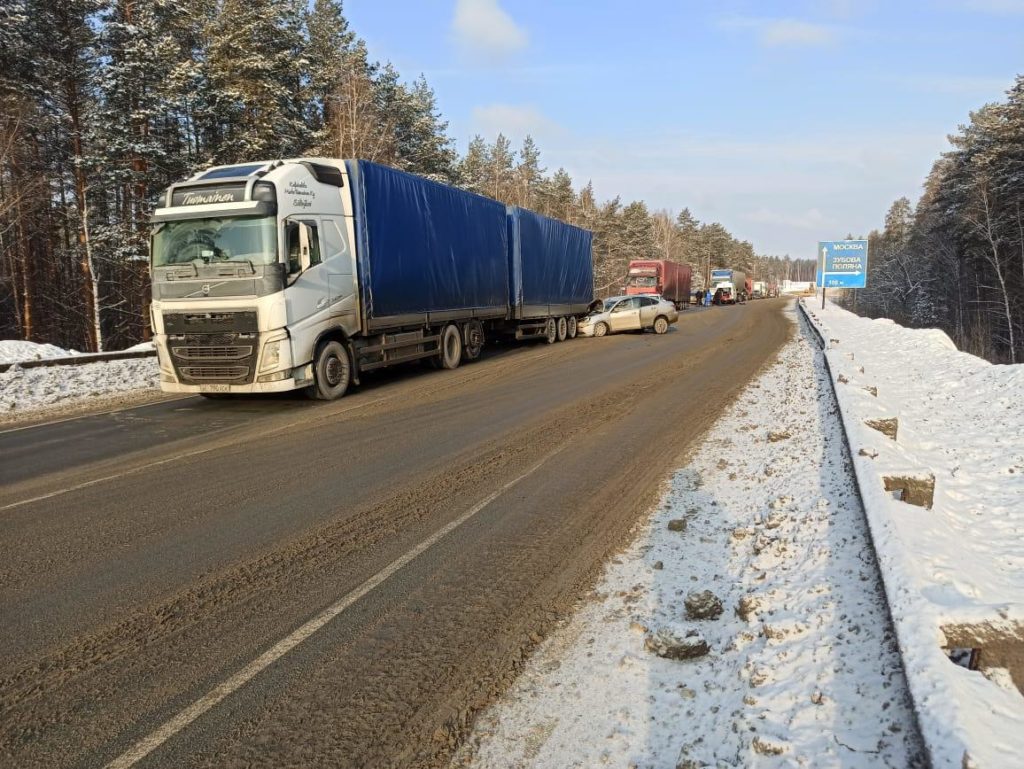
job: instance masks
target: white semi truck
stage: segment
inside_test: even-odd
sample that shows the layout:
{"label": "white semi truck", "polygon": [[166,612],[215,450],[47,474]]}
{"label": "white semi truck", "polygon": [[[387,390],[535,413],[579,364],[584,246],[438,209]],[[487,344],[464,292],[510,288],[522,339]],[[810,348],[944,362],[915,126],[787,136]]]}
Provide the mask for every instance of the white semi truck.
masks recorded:
{"label": "white semi truck", "polygon": [[585,315],[593,298],[591,235],[587,231],[442,184],[365,161],[301,158],[213,167],[169,188],[152,218],[151,271],[152,295],[151,316],[163,390],[215,395],[303,390],[320,399],[337,399],[366,371],[420,359],[448,369],[479,356],[489,333],[557,341],[574,335],[577,318]]}

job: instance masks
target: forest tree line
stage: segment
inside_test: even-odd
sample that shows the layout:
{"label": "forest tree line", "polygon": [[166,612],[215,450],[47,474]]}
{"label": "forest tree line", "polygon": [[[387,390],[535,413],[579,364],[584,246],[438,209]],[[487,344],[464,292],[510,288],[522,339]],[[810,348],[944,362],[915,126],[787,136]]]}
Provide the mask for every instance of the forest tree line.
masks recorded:
{"label": "forest tree line", "polygon": [[936,161],[924,184],[924,192],[915,207],[905,196],[892,204],[886,216],[883,230],[870,232],[867,288],[844,295],[844,304],[865,316],[889,318],[911,327],[938,327],[947,332],[960,349],[998,363],[1024,362],[1024,76],[1018,76],[1004,101],[989,104],[970,114],[970,121],[949,138],[951,148]]}
{"label": "forest tree line", "polygon": [[679,215],[651,210],[641,201],[598,200],[590,183],[579,187],[564,169],[545,170],[537,144],[529,137],[515,150],[502,134],[490,143],[477,136],[460,157],[426,79],[404,80],[391,64],[372,61],[365,44],[350,28],[338,0],[202,0],[6,0],[0,7],[0,337],[44,341],[79,350],[120,349],[148,337],[148,219],[161,191],[208,165],[306,155],[365,158],[446,182],[583,226],[594,232],[595,288],[604,296],[621,289],[630,258],[667,258],[690,263],[699,277],[711,266],[732,266],[765,277],[805,279],[813,263],[757,255],[750,243],[737,240],[720,223],[701,223],[685,208]]}

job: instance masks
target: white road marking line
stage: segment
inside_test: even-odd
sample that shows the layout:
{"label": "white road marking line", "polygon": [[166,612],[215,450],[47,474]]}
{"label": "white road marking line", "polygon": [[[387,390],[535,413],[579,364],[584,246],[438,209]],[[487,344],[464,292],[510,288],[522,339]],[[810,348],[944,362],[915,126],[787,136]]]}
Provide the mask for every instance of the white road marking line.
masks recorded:
{"label": "white road marking line", "polygon": [[481,511],[502,494],[532,474],[563,449],[564,445],[546,456],[521,475],[505,484],[370,578],[311,620],[301,626],[233,675],[216,686],[204,696],[187,707],[107,765],[104,769],[129,769],[165,742],[243,686],[276,661],[280,659],[439,541]]}
{"label": "white road marking line", "polygon": [[45,427],[81,419],[112,414],[134,409],[138,409],[166,403],[172,403],[193,397],[194,393],[179,397],[175,397],[131,405],[121,406],[98,412],[84,413],[32,424],[9,428],[0,430],[0,435],[26,430]]}
{"label": "white road marking line", "polygon": [[[155,467],[189,458],[213,451],[237,445],[241,441],[232,441],[225,445],[218,445],[186,452],[151,462],[110,475],[86,481],[37,496],[0,506],[0,512],[86,488],[133,474]],[[261,437],[268,437],[311,421],[313,421],[309,418],[295,420],[286,424],[263,433]],[[382,398],[376,400],[355,404],[349,408],[333,412],[331,416],[347,413],[362,408],[380,403],[387,399]]]}

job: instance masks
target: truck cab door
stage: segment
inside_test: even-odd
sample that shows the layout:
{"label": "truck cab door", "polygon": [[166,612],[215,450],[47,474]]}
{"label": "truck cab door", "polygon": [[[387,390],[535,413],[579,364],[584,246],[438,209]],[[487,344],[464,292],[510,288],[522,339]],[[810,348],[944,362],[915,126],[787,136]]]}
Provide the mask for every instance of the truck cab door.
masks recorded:
{"label": "truck cab door", "polygon": [[286,220],[283,235],[288,281],[286,296],[289,329],[294,337],[316,324],[328,308],[329,292],[326,268],[323,264],[322,255],[321,227],[318,219],[310,217],[295,217]]}
{"label": "truck cab door", "polygon": [[641,328],[640,315],[640,297],[633,297],[621,301],[615,306],[609,315],[609,319],[610,325],[613,331],[619,331],[638,330]]}

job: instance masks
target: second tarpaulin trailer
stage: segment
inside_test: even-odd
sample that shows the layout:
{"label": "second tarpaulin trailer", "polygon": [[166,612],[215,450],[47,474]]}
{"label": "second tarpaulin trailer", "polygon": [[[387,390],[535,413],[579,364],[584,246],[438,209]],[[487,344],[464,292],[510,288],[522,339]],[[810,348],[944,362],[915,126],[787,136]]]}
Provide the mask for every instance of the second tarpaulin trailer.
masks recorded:
{"label": "second tarpaulin trailer", "polygon": [[546,336],[550,339],[553,324],[557,338],[574,335],[576,320],[587,313],[593,300],[592,233],[588,231],[519,207],[511,206],[507,210],[507,221],[509,248],[509,326],[514,329],[516,337]]}

